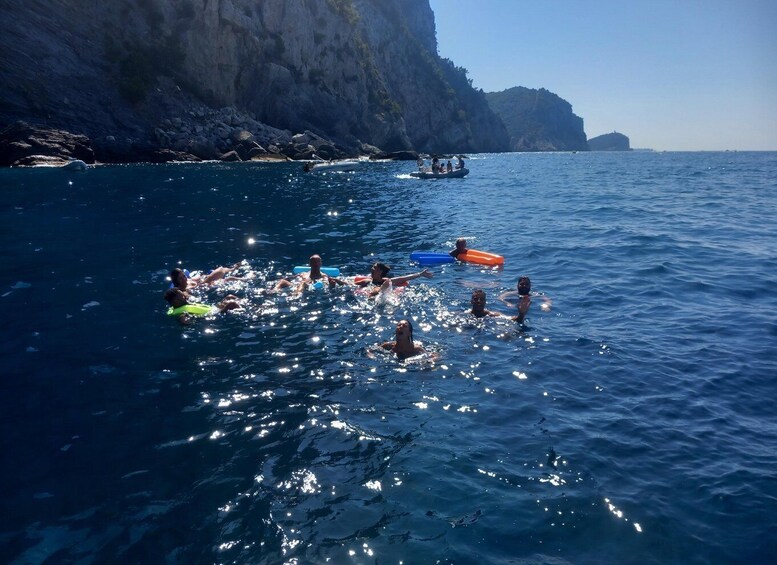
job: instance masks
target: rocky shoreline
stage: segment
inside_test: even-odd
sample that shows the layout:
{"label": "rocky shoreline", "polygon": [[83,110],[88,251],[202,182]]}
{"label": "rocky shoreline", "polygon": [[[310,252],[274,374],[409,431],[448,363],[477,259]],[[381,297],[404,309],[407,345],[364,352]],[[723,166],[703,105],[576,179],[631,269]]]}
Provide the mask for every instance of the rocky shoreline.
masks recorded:
{"label": "rocky shoreline", "polygon": [[109,136],[94,138],[62,129],[20,121],[15,122],[0,131],[0,167],[63,166],[73,160],[80,160],[87,164],[150,163],[216,161],[234,162],[251,161],[283,162],[312,160],[318,157],[326,160],[359,157],[378,159],[415,160],[418,155],[412,151],[385,153],[376,147],[356,141],[346,146],[332,141],[309,131],[295,134],[260,123],[252,117],[229,107],[216,110],[202,106],[189,109],[186,116],[163,120],[151,133],[137,137]]}

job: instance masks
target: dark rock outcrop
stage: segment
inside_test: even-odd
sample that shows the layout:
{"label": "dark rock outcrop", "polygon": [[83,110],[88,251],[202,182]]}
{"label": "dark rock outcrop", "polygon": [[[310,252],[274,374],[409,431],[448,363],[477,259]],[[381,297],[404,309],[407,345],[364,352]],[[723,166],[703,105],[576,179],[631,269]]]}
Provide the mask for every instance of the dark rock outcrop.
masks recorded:
{"label": "dark rock outcrop", "polygon": [[[334,157],[359,154],[365,146],[387,151],[413,150],[437,152],[509,150],[509,139],[502,123],[487,104],[483,93],[472,87],[465,70],[438,56],[433,11],[425,0],[271,0],[260,2],[253,0],[57,0],[55,9],[45,1],[5,0],[0,3],[0,127],[21,120],[46,128],[87,136],[99,161],[160,160],[174,155],[197,159],[217,159],[234,151],[240,159],[276,156],[303,157],[313,150]],[[312,132],[319,142],[302,146],[292,140],[293,132]]]}
{"label": "dark rock outcrop", "polygon": [[94,163],[94,153],[89,140],[86,136],[73,134],[69,132],[52,128],[32,126],[19,120],[0,131],[0,166],[25,166],[41,164],[54,165],[66,164],[71,158],[82,160],[87,163]]}
{"label": "dark rock outcrop", "polygon": [[588,140],[588,144],[591,151],[631,151],[629,138],[623,134],[616,132],[612,132],[612,133],[601,135]]}
{"label": "dark rock outcrop", "polygon": [[588,150],[583,120],[572,112],[572,107],[567,101],[544,89],[535,90],[523,87],[515,87],[504,91],[487,93],[486,98],[490,106],[503,122],[510,136],[510,146],[512,151],[583,151]]}

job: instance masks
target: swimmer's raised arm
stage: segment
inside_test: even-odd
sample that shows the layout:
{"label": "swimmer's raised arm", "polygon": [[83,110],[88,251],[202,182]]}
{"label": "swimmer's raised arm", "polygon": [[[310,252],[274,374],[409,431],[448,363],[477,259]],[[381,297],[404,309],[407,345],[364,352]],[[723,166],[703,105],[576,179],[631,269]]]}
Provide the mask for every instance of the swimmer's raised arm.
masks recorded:
{"label": "swimmer's raised arm", "polygon": [[498,299],[507,305],[513,307],[516,303],[509,301],[518,297],[520,300],[520,295],[518,295],[518,292],[513,290],[514,291],[507,291],[499,295]]}
{"label": "swimmer's raised arm", "polygon": [[390,277],[393,284],[396,285],[401,285],[409,281],[422,277],[428,278],[432,278],[433,274],[427,269],[420,271],[420,272],[402,276],[394,277]]}
{"label": "swimmer's raised arm", "polygon": [[531,303],[531,297],[528,295],[524,295],[521,299],[518,304],[518,315],[511,318],[515,321],[519,323],[523,323],[525,317],[529,310]]}

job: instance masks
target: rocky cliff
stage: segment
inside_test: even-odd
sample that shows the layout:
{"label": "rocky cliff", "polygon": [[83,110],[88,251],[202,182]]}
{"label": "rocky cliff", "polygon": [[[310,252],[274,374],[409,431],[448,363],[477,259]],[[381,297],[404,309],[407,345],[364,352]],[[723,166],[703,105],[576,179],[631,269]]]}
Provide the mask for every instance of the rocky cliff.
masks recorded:
{"label": "rocky cliff", "polygon": [[499,92],[486,93],[486,97],[489,104],[494,111],[503,121],[510,137],[510,146],[512,151],[557,151],[588,150],[583,120],[572,112],[572,106],[566,101],[545,89],[531,89],[523,87],[515,87]]}
{"label": "rocky cliff", "polygon": [[98,160],[117,161],[139,158],[220,158],[231,151],[240,159],[268,151],[296,156],[317,152],[335,156],[381,150],[392,151],[461,152],[509,150],[509,141],[505,128],[489,107],[482,92],[473,89],[465,71],[438,56],[433,11],[425,0],[114,0],[3,0],[0,4],[0,129],[17,120],[88,137]]}
{"label": "rocky cliff", "polygon": [[616,132],[612,132],[612,133],[601,135],[588,140],[590,150],[595,151],[631,151],[629,138],[623,134]]}

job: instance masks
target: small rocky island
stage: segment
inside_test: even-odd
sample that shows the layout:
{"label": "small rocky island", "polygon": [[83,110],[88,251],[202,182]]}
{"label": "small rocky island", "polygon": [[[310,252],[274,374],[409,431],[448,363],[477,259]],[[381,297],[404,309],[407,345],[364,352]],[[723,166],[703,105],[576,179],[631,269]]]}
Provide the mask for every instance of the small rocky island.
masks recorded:
{"label": "small rocky island", "polygon": [[629,138],[625,135],[617,132],[613,132],[607,134],[601,135],[588,140],[588,145],[591,151],[631,151],[630,142]]}

